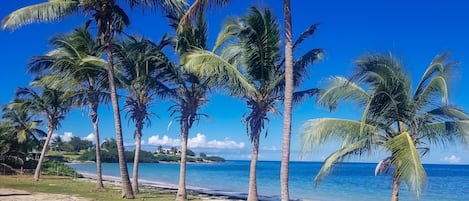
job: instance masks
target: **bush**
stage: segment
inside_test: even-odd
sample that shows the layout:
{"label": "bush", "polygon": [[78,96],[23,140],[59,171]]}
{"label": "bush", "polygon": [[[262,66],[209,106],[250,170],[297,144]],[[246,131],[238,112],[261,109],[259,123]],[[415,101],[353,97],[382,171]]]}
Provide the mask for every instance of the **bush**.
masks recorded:
{"label": "bush", "polygon": [[47,175],[66,176],[79,177],[83,177],[83,176],[79,174],[72,168],[62,162],[52,160],[48,160],[44,162],[42,166],[42,170],[43,174]]}

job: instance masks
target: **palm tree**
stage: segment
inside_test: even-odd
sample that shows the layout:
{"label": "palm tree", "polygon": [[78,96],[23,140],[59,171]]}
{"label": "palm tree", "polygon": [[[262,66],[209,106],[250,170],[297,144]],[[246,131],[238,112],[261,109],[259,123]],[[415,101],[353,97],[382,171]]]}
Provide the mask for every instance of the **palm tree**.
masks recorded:
{"label": "palm tree", "polygon": [[98,122],[98,111],[100,102],[108,102],[109,97],[107,92],[107,81],[106,62],[101,57],[99,46],[95,41],[88,30],[80,28],[69,34],[53,37],[50,42],[55,48],[44,56],[38,56],[33,58],[28,67],[29,72],[37,74],[39,78],[35,81],[37,84],[53,86],[67,85],[74,90],[74,100],[75,104],[81,107],[88,106],[90,111],[89,114],[93,127],[95,139],[97,178],[96,188],[101,189],[104,187],[102,181],[102,174],[100,154],[100,144]]}
{"label": "palm tree", "polygon": [[[2,29],[8,28],[12,30],[18,27],[34,22],[45,22],[57,20],[69,15],[81,11],[86,14],[91,13],[92,19],[85,24],[89,25],[93,20],[96,23],[98,40],[106,52],[106,57],[108,61],[107,70],[109,82],[109,87],[115,122],[116,136],[118,148],[119,163],[122,183],[122,197],[132,199],[134,196],[130,184],[126,163],[124,159],[124,152],[122,132],[118,101],[114,79],[114,72],[113,57],[111,43],[116,33],[122,31],[130,22],[127,15],[115,0],[90,1],[80,0],[57,0],[36,4],[22,8],[11,13],[2,20]],[[182,10],[182,7],[186,5],[185,1],[181,0],[146,0],[142,1],[132,0],[127,0],[131,7],[138,5],[145,5],[160,6],[167,12],[171,12],[174,10]]]}
{"label": "palm tree", "polygon": [[360,156],[381,148],[389,152],[389,156],[378,163],[375,174],[386,173],[393,165],[393,187],[391,200],[398,201],[399,185],[403,180],[416,193],[417,197],[421,194],[421,186],[426,182],[426,174],[419,158],[429,152],[428,144],[440,145],[455,140],[466,142],[469,123],[467,114],[459,108],[448,104],[448,93],[447,80],[456,62],[448,62],[448,53],[436,57],[427,69],[412,95],[411,79],[402,71],[402,63],[391,56],[378,54],[367,56],[355,62],[357,69],[351,80],[341,77],[332,78],[328,87],[322,91],[316,102],[333,110],[341,100],[356,100],[365,108],[361,120],[356,121],[343,119],[323,118],[309,120],[306,124],[302,134],[303,144],[302,150],[319,147],[325,140],[336,139],[343,139],[341,148],[327,157],[315,179],[316,185],[328,174],[335,164],[352,155]]}
{"label": "palm tree", "polygon": [[[206,97],[209,89],[212,85],[208,81],[208,79],[200,77],[193,73],[188,71],[181,65],[172,65],[168,66],[166,73],[169,82],[168,85],[170,89],[169,97],[175,104],[169,108],[173,117],[179,122],[180,130],[180,134],[182,138],[181,149],[180,171],[178,189],[176,199],[180,201],[187,199],[186,184],[186,173],[187,147],[189,132],[195,122],[200,120],[201,117],[207,117],[207,114],[199,113],[199,109],[208,101]],[[203,15],[199,15],[191,25],[178,32],[176,40],[176,52],[182,56],[195,49],[207,49],[207,26]],[[182,13],[174,13],[168,17],[171,25],[176,31],[181,21]]]}
{"label": "palm tree", "polygon": [[[257,200],[256,170],[260,136],[268,119],[268,113],[277,113],[276,103],[283,100],[283,94],[285,87],[284,61],[280,54],[280,43],[279,26],[269,10],[262,12],[255,8],[251,8],[249,14],[239,19],[233,19],[228,21],[219,35],[213,52],[198,50],[184,57],[186,68],[202,77],[207,77],[209,81],[229,90],[232,95],[240,97],[246,100],[248,106],[251,110],[250,114],[244,117],[244,120],[249,137],[253,145],[250,173],[248,200]],[[307,67],[313,62],[321,58],[323,51],[319,49],[313,49],[295,61],[294,67],[297,71],[294,76],[294,87],[300,86],[303,76],[307,75]],[[299,102],[303,97],[314,95],[318,89],[310,89],[296,93],[295,101]],[[308,37],[304,32],[299,39],[298,43]],[[233,43],[224,44],[228,41],[237,41]],[[216,54],[221,46],[223,46],[218,55]]]}
{"label": "palm tree", "polygon": [[138,193],[138,172],[139,156],[141,145],[142,131],[144,124],[150,125],[150,117],[153,113],[149,109],[156,96],[164,96],[164,93],[168,91],[167,87],[161,82],[165,77],[160,69],[163,69],[167,63],[161,61],[161,51],[164,46],[168,44],[166,35],[161,42],[157,45],[146,39],[131,36],[126,40],[118,44],[117,50],[115,55],[117,63],[116,64],[121,73],[118,76],[121,83],[128,93],[124,107],[130,120],[135,121],[135,129],[134,136],[136,143],[132,183],[132,187],[134,193]]}
{"label": "palm tree", "polygon": [[289,170],[289,166],[291,135],[292,106],[293,92],[294,92],[293,85],[293,61],[292,26],[291,11],[290,0],[284,0],[284,19],[285,41],[285,87],[284,110],[283,130],[282,147],[281,169],[280,172],[281,194],[282,201],[289,201],[289,191],[288,186]]}
{"label": "palm tree", "polygon": [[30,110],[24,105],[13,102],[9,105],[4,106],[2,110],[2,117],[5,121],[4,124],[11,128],[7,132],[14,135],[9,139],[11,147],[9,150],[9,153],[14,153],[23,160],[25,160],[28,153],[39,144],[38,138],[44,137],[48,134],[39,128],[42,124],[42,120],[37,120]]}
{"label": "palm tree", "polygon": [[56,129],[60,127],[60,121],[64,119],[66,114],[71,107],[70,93],[58,89],[44,88],[40,89],[41,91],[39,93],[34,90],[30,88],[19,88],[16,93],[17,99],[13,104],[16,105],[24,105],[18,107],[27,107],[33,112],[38,114],[42,114],[48,121],[47,126],[47,136],[41,152],[41,155],[36,168],[34,178],[37,182],[39,180],[42,163],[47,152],[49,143],[53,133]]}

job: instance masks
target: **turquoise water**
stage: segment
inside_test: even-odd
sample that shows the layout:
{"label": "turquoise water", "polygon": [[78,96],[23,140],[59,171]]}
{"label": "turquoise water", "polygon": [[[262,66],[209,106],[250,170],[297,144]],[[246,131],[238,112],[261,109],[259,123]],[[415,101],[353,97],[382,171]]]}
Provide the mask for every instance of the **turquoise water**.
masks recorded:
{"label": "turquoise water", "polygon": [[[314,186],[313,179],[322,163],[310,162],[292,162],[290,166],[290,193],[292,199],[327,201],[355,200],[360,201],[386,201],[390,199],[391,189],[391,175],[374,176],[374,169],[376,164],[364,163],[345,163],[337,166],[331,175],[327,176],[319,186]],[[189,188],[211,190],[211,192],[241,195],[246,195],[248,189],[249,161],[228,161],[224,163],[202,164],[187,164],[187,184]],[[469,200],[469,165],[424,165],[429,179],[419,200],[404,184],[401,188],[400,200],[405,201],[444,201]],[[274,162],[260,161],[258,165],[258,193],[265,198],[275,200],[279,199],[280,193],[279,175],[280,169],[280,162]],[[140,165],[139,177],[141,181],[166,183],[170,186],[176,186],[178,182],[179,164],[144,164]],[[118,164],[103,164],[103,175],[119,177]],[[94,164],[69,164],[79,172],[96,173]],[[128,164],[130,176],[132,169],[132,164]]]}

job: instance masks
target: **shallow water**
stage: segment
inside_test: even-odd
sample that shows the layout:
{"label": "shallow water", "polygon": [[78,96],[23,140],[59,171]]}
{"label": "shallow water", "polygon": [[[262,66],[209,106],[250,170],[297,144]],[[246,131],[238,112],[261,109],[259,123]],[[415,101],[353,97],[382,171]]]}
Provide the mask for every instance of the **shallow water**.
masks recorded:
{"label": "shallow water", "polygon": [[[322,164],[317,162],[291,162],[290,167],[290,195],[294,199],[328,201],[356,200],[365,201],[389,201],[391,192],[391,175],[374,176],[374,169],[377,164],[365,163],[345,163],[337,166],[330,175],[326,177],[320,185],[315,187],[313,179]],[[246,195],[248,189],[249,167],[249,161],[228,161],[224,163],[192,164],[187,164],[187,184],[189,188],[210,190],[224,194]],[[401,188],[400,200],[409,201],[444,201],[469,200],[469,165],[435,165],[424,165],[429,180],[419,200],[404,184]],[[280,169],[280,161],[259,161],[257,175],[258,193],[265,198],[274,199],[279,199],[280,193],[279,175]],[[140,181],[158,182],[168,184],[168,186],[177,186],[179,174],[179,164],[156,164],[142,163],[139,169]],[[69,164],[79,172],[95,173],[96,164]],[[103,164],[103,174],[110,176],[119,176],[118,164]],[[128,164],[130,176],[134,164]]]}

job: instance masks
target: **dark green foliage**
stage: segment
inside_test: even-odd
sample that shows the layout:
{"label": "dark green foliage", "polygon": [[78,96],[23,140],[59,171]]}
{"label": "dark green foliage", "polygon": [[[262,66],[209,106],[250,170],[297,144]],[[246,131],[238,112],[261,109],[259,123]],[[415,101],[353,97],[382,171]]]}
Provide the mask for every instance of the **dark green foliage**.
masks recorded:
{"label": "dark green foliage", "polygon": [[49,175],[64,176],[82,177],[82,175],[78,174],[75,170],[62,162],[51,160],[47,160],[49,161],[45,161],[42,166],[43,174]]}
{"label": "dark green foliage", "polygon": [[196,156],[195,152],[191,151],[193,150],[187,149],[186,154],[188,156],[196,157],[194,156]]}
{"label": "dark green foliage", "polygon": [[225,162],[225,159],[221,157],[215,156],[209,156],[203,159],[206,159],[204,160],[215,162]]}

